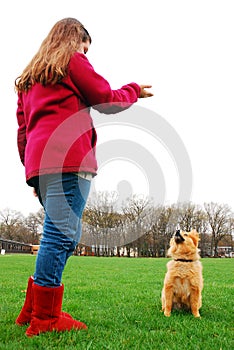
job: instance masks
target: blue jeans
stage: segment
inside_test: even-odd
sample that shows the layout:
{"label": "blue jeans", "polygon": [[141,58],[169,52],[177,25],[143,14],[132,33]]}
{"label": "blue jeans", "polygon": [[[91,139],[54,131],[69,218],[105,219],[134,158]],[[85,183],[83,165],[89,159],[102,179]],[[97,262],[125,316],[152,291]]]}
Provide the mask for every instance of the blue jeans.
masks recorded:
{"label": "blue jeans", "polygon": [[36,189],[39,199],[45,210],[45,215],[43,231],[43,235],[41,240],[36,262],[36,267],[34,277],[34,281],[37,285],[50,287],[61,285],[62,274],[67,260],[73,253],[81,237],[82,223],[82,214],[86,203],[90,188],[90,181],[80,177],[72,173],[64,173],[60,174],[44,175],[39,177],[37,181]]}

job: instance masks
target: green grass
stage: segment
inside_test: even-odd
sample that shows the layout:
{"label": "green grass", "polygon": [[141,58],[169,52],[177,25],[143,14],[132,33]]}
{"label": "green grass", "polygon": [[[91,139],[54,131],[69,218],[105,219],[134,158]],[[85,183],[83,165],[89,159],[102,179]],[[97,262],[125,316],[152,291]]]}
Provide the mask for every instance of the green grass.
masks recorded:
{"label": "green grass", "polygon": [[16,326],[14,322],[24,301],[25,294],[20,291],[25,289],[28,277],[34,271],[35,257],[23,255],[6,255],[0,257],[0,349],[18,350],[33,349],[47,350],[54,349],[62,350],[83,349],[97,350],[108,349],[116,350],[127,349],[198,350],[229,350],[234,348],[233,335],[233,275],[234,259],[202,259],[204,280],[203,303],[201,311],[201,319],[195,319],[190,313],[173,311],[171,317],[167,318],[160,312],[161,308],[160,296],[166,267],[167,259],[145,259],[78,257],[71,257],[67,264],[63,276],[63,282],[65,286],[63,309],[84,322],[88,325],[88,331],[75,331],[60,333],[46,333],[34,338],[26,338],[25,333],[27,326],[21,327]]}

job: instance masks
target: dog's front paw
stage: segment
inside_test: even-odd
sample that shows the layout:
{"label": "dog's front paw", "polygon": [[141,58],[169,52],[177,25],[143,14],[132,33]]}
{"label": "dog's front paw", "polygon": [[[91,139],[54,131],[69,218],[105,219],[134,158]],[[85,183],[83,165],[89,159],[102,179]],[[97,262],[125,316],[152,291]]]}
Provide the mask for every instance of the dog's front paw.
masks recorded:
{"label": "dog's front paw", "polygon": [[166,317],[170,317],[171,316],[171,312],[170,311],[166,311],[165,309],[164,314]]}
{"label": "dog's front paw", "polygon": [[196,318],[200,318],[201,317],[199,311],[199,309],[193,309],[191,310],[194,317]]}

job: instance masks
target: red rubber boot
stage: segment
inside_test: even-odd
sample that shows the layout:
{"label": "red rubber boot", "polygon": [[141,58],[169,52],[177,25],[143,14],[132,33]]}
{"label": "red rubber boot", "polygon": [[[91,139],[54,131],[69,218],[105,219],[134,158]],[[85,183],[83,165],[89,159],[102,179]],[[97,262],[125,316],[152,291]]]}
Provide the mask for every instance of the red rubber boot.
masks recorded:
{"label": "red rubber boot", "polygon": [[[15,322],[17,325],[22,326],[26,324],[30,323],[31,319],[32,307],[32,285],[34,281],[33,276],[30,276],[28,280],[28,283],[26,292],[26,296],[24,304]],[[69,314],[65,312],[61,312],[61,313],[64,317],[71,318],[73,317]]]}
{"label": "red rubber boot", "polygon": [[32,285],[33,281],[34,281],[32,276],[30,276],[28,280],[28,284],[27,288],[25,301],[23,306],[15,322],[17,325],[21,326],[26,324],[30,322],[31,318],[32,308]]}
{"label": "red rubber boot", "polygon": [[40,333],[56,331],[59,332],[75,329],[79,330],[83,329],[87,329],[87,327],[83,322],[77,321],[72,318],[68,318],[64,316],[61,312],[63,295],[64,290],[64,286],[62,285],[58,287],[44,287],[37,285],[33,283],[32,287],[33,307],[32,316],[31,320],[30,325],[26,331],[26,335],[29,337],[40,334]]}

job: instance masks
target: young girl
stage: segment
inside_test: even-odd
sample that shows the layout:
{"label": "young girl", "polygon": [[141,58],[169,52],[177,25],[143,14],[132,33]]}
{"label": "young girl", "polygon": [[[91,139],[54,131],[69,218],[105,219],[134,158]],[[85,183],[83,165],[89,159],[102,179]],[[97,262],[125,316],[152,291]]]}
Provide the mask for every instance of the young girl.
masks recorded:
{"label": "young girl", "polygon": [[31,323],[26,331],[26,336],[34,336],[42,332],[61,331],[87,328],[86,324],[75,320],[68,314],[61,311],[64,287],[61,283],[62,275],[67,260],[72,254],[81,237],[81,218],[87,199],[92,177],[96,175],[97,165],[95,154],[96,134],[90,114],[90,106],[103,113],[116,113],[128,108],[140,98],[149,97],[153,94],[146,90],[150,85],[127,84],[117,90],[112,90],[108,82],[96,72],[85,56],[91,43],[91,38],[88,32],[78,20],[71,18],[65,18],[55,24],[41,45],[39,50],[17,80],[15,84],[18,95],[17,117],[18,123],[18,148],[21,161],[25,167],[27,185],[34,187],[34,190],[45,210],[43,233],[37,257],[34,276],[29,278],[25,302],[16,322],[19,325]]}

